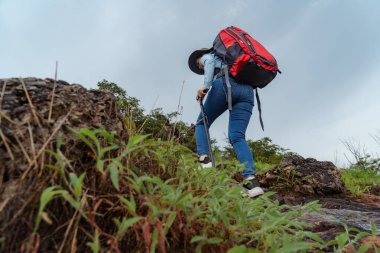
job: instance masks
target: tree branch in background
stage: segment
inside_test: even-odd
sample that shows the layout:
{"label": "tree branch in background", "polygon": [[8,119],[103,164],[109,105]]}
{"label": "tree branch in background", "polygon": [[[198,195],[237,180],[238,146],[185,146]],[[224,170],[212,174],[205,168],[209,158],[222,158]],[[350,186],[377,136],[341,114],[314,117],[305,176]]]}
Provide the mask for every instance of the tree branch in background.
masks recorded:
{"label": "tree branch in background", "polygon": [[[361,143],[357,141],[352,138],[348,140],[341,140],[341,141],[348,151],[350,152],[354,159],[354,161],[351,161],[346,154],[344,154],[347,160],[350,164],[350,167],[355,167],[358,169],[370,170],[374,171],[378,173],[380,172],[380,158],[378,157],[376,158],[369,154],[366,149],[364,145],[360,144]],[[378,141],[378,136],[375,135],[374,139],[377,143]]]}

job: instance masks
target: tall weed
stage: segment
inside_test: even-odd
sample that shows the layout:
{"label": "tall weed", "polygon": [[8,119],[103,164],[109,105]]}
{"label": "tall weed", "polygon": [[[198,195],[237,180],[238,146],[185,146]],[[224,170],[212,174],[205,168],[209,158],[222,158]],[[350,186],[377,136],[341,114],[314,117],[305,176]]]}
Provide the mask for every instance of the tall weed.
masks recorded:
{"label": "tall weed", "polygon": [[[57,237],[62,236],[66,229],[77,233],[66,233],[70,240],[78,242],[77,248],[81,251],[101,252],[105,251],[122,252],[129,251],[164,252],[305,252],[309,249],[320,249],[337,245],[341,246],[339,240],[328,244],[315,234],[304,231],[309,225],[296,219],[307,213],[318,210],[320,204],[312,202],[300,207],[282,206],[270,200],[270,192],[257,199],[243,198],[241,192],[242,188],[231,176],[241,169],[241,164],[230,162],[227,170],[210,168],[201,170],[193,154],[190,150],[171,141],[150,140],[145,136],[130,136],[128,142],[117,141],[113,135],[103,130],[81,129],[73,134],[84,143],[84,153],[89,153],[93,161],[89,168],[64,157],[57,146],[57,151],[50,151],[56,161],[48,166],[62,179],[59,184],[49,187],[42,193],[40,205],[35,224],[35,233],[41,233],[41,242],[47,242],[49,236],[40,226],[42,222],[54,224],[58,228]],[[49,219],[49,217],[58,217],[59,213],[65,212],[67,220]],[[75,217],[79,220],[71,228],[69,224]],[[48,204],[55,199],[55,205]],[[44,230],[50,226],[45,223]],[[67,244],[67,252],[71,248]]]}

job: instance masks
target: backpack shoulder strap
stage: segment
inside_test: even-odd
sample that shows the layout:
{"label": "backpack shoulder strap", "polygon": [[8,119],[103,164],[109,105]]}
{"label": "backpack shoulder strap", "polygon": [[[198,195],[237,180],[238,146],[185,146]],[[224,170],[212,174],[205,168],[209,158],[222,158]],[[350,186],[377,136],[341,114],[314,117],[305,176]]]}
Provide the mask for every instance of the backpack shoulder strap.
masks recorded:
{"label": "backpack shoulder strap", "polygon": [[225,79],[227,87],[227,92],[228,94],[227,93],[228,109],[231,110],[232,110],[232,90],[229,78],[228,69],[228,67],[226,66],[223,68],[224,70]]}
{"label": "backpack shoulder strap", "polygon": [[[227,93],[228,109],[231,110],[232,110],[232,94],[230,80],[229,81],[228,67],[224,67],[223,70],[226,83],[227,87]],[[262,117],[261,102],[259,96],[258,90],[256,87],[255,92],[256,100],[258,105],[259,117],[261,127],[264,132],[264,125]]]}

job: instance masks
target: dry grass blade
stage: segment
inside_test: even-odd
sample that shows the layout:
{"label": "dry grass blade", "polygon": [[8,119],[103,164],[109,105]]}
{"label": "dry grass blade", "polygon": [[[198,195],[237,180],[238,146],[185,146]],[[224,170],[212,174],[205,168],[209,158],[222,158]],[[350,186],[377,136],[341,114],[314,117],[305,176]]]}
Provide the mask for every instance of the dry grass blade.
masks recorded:
{"label": "dry grass blade", "polygon": [[78,226],[75,226],[75,229],[72,241],[71,246],[70,252],[77,252],[77,240]]}
{"label": "dry grass blade", "polygon": [[20,80],[21,82],[26,96],[30,107],[34,118],[36,122],[41,129],[41,126],[42,128],[41,123],[37,115],[37,113],[32,102],[26,87],[24,80],[21,77]]}
{"label": "dry grass blade", "polygon": [[178,121],[178,115],[182,114],[181,105],[181,101],[183,92],[184,84],[185,86],[185,81],[183,81],[180,94],[178,103],[177,108],[177,112],[176,119],[173,129],[170,133],[169,138],[170,139],[173,134],[174,137],[176,128]]}
{"label": "dry grass blade", "polygon": [[4,199],[0,205],[0,214],[2,212],[4,208],[7,204],[9,202],[10,198],[6,198],[5,201]]}
{"label": "dry grass blade", "polygon": [[147,219],[145,219],[145,221],[143,225],[142,226],[143,235],[145,242],[145,248],[147,253],[151,252],[150,251],[150,247],[152,242],[152,233],[150,227],[150,225]]}
{"label": "dry grass blade", "polygon": [[15,160],[15,159],[10,147],[9,146],[6,138],[3,133],[1,129],[0,130],[0,136],[3,141],[9,155],[11,159],[11,160]]}
{"label": "dry grass blade", "polygon": [[[143,130],[145,124],[149,118],[147,117],[144,121],[143,123],[137,132],[139,134],[141,134]],[[151,112],[153,111],[154,107],[155,107],[158,100],[159,98],[159,94],[156,98],[155,102],[154,102],[152,107],[150,111]]]}
{"label": "dry grass blade", "polygon": [[76,211],[71,219],[64,235],[64,237],[62,241],[61,245],[58,251],[57,252],[57,253],[61,253],[62,252],[64,247],[66,243],[66,241],[69,235],[69,233],[73,224],[75,220],[76,219],[77,219],[79,212],[79,210],[76,210]]}
{"label": "dry grass blade", "polygon": [[4,83],[1,94],[0,99],[0,109],[1,109],[3,97],[4,95],[7,83],[7,80],[5,80]]}
{"label": "dry grass blade", "polygon": [[13,124],[18,124],[10,118],[3,112],[0,110],[0,123],[1,121],[1,117],[5,118],[6,120]]}
{"label": "dry grass blade", "polygon": [[39,252],[40,242],[40,238],[38,234],[32,234],[28,240],[29,241],[25,244],[21,246],[21,253],[37,253]]}
{"label": "dry grass blade", "polygon": [[18,135],[14,135],[14,137],[16,140],[16,141],[18,144],[21,150],[29,164],[31,164],[31,160],[28,154],[24,148],[21,142],[17,136]]}
{"label": "dry grass blade", "polygon": [[51,102],[49,107],[48,122],[52,121],[51,120],[52,111],[54,100],[56,86],[57,78],[58,62],[56,62],[55,74],[55,78],[52,92],[51,98]]}
{"label": "dry grass blade", "polygon": [[23,181],[29,172],[39,157],[45,150],[46,146],[47,146],[58,131],[66,120],[70,114],[72,110],[71,108],[68,113],[65,116],[58,124],[55,128],[51,135],[49,137],[38,152],[36,156],[28,167],[28,168],[23,174],[21,178]]}
{"label": "dry grass blade", "polygon": [[30,138],[30,146],[32,151],[33,159],[36,159],[36,153],[35,148],[33,135],[31,127],[29,121],[28,123],[28,130]]}
{"label": "dry grass blade", "polygon": [[47,178],[43,181],[42,181],[40,185],[33,190],[35,191],[31,191],[29,195],[29,198],[25,200],[24,201],[23,205],[19,208],[18,208],[16,213],[14,213],[11,220],[10,220],[0,228],[0,232],[2,233],[12,224],[18,220],[19,220],[19,217],[24,214],[24,210],[29,206],[35,197],[36,195],[40,193],[42,188],[44,188],[45,185],[48,180],[50,180],[50,178]]}
{"label": "dry grass blade", "polygon": [[2,104],[4,97],[6,87],[7,83],[7,80],[5,80],[3,85],[1,94],[0,99],[0,124],[1,122],[1,117],[5,118],[8,121],[13,124],[16,124],[16,122],[15,122],[10,118],[3,112],[2,111]]}
{"label": "dry grass blade", "polygon": [[[7,80],[5,80],[4,83],[4,85],[3,85],[1,94],[0,99],[0,112],[1,112],[3,97],[4,97],[5,89],[7,84]],[[1,122],[1,116],[0,118],[0,124]]]}
{"label": "dry grass blade", "polygon": [[157,244],[161,252],[161,253],[165,253],[167,252],[166,250],[165,241],[166,235],[165,237],[164,231],[162,227],[162,223],[158,222],[157,224],[156,222],[156,228],[158,232],[158,237]]}
{"label": "dry grass blade", "polygon": [[40,161],[40,171],[39,176],[41,176],[44,170],[43,169],[45,166],[45,155],[47,154],[43,153],[42,153]]}
{"label": "dry grass blade", "polygon": [[[71,247],[71,251],[69,252],[76,252],[75,247],[76,249],[76,238],[78,227],[78,223],[80,219],[80,213],[79,213],[81,209],[77,209],[79,210],[76,210],[71,220],[70,221],[68,226],[64,235],[64,238],[58,251],[58,253],[61,253],[66,243],[65,243],[69,235],[69,233],[74,222],[76,219],[75,229],[75,233],[74,233],[72,242]],[[83,205],[85,200],[85,198],[84,196],[81,200],[81,205]],[[88,194],[87,193],[87,191],[86,191],[84,195]]]}

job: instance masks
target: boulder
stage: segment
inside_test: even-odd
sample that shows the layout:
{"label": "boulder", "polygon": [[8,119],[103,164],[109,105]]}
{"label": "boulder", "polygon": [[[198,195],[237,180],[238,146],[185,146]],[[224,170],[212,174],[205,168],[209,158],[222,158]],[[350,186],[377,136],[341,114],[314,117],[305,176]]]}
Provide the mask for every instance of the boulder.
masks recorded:
{"label": "boulder", "polygon": [[297,195],[315,195],[324,196],[334,194],[340,194],[345,193],[345,189],[343,181],[341,179],[339,170],[332,162],[324,161],[318,161],[312,158],[308,158],[306,159],[298,155],[285,156],[276,168],[267,172],[259,177],[260,183],[265,187],[279,191]]}
{"label": "boulder", "polygon": [[56,82],[56,86],[53,95],[54,79],[22,78],[11,78],[9,79],[0,79],[0,97],[1,101],[0,110],[0,171],[3,176],[3,180],[7,179],[16,178],[30,167],[30,163],[38,156],[42,158],[41,149],[51,147],[46,144],[49,140],[55,140],[54,136],[62,130],[64,138],[71,138],[71,135],[65,135],[68,131],[68,127],[78,129],[83,127],[94,128],[101,128],[121,134],[123,127],[121,120],[119,120],[116,105],[116,99],[111,93],[98,90],[88,90],[78,84],[71,84],[60,80]]}
{"label": "boulder", "polygon": [[73,136],[70,129],[78,130],[85,127],[90,128],[102,128],[114,133],[121,139],[125,138],[123,123],[119,116],[116,99],[111,93],[98,90],[88,90],[78,84],[70,84],[61,80],[56,82],[52,79],[24,78],[11,78],[7,79],[0,79],[0,232],[2,240],[0,250],[6,250],[2,248],[5,244],[8,252],[18,252],[20,248],[20,242],[24,241],[34,227],[34,216],[38,207],[39,200],[42,190],[50,184],[55,174],[53,170],[49,170],[46,165],[56,162],[46,152],[55,150],[58,144],[63,155],[85,161],[86,153],[82,151],[83,143]]}

